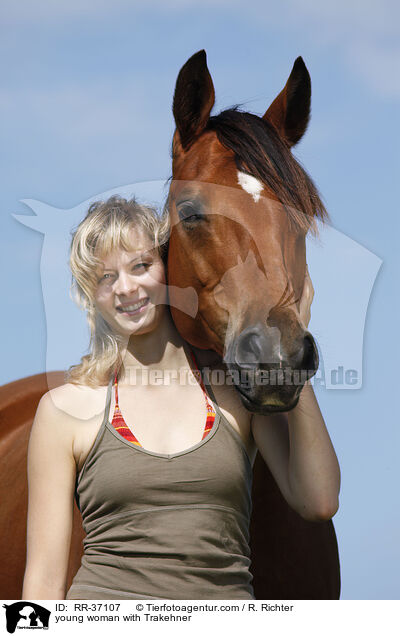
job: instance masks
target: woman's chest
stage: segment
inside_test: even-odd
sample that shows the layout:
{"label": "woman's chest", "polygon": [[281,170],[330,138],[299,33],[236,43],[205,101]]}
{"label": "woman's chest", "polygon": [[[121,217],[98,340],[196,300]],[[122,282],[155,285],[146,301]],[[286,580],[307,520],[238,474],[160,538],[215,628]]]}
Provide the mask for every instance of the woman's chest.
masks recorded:
{"label": "woman's chest", "polygon": [[[118,390],[119,418],[114,422],[117,435],[122,422],[132,433],[143,449],[157,454],[176,454],[195,446],[205,438],[213,423],[213,414],[207,406],[206,398],[199,385],[191,386],[174,385],[159,387],[145,388],[120,385]],[[215,386],[214,396],[218,402],[222,415],[226,418],[227,423],[240,437],[252,462],[255,456],[255,449],[250,430],[250,415],[242,406],[231,387]],[[104,415],[88,422],[84,422],[77,433],[74,446],[77,469],[81,469],[94,443],[103,419]],[[111,423],[115,412],[115,394],[113,390],[109,413],[105,415]],[[215,416],[218,412],[213,401],[209,398],[209,405],[214,408]]]}

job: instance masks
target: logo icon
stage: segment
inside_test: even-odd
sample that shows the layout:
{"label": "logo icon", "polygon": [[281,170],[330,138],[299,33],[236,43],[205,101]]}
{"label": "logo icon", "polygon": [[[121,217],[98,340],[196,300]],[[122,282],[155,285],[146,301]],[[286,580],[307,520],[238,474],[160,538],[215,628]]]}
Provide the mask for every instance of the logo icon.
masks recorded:
{"label": "logo icon", "polygon": [[33,602],[27,601],[28,602],[21,601],[10,604],[3,604],[3,606],[6,610],[6,626],[9,633],[13,634],[17,628],[20,629],[48,629],[49,619],[51,612],[47,609]]}

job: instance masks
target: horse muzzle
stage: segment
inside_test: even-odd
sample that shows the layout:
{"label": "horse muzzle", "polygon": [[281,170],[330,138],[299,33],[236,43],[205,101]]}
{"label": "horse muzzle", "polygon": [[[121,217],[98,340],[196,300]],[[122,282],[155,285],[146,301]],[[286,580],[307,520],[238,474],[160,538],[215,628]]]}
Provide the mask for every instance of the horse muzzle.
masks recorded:
{"label": "horse muzzle", "polygon": [[299,327],[295,336],[287,334],[276,327],[266,327],[256,326],[247,328],[231,341],[226,350],[224,360],[237,390],[246,409],[253,412],[266,414],[290,410],[296,406],[303,386],[317,372],[319,361],[318,352],[315,341],[311,333]]}

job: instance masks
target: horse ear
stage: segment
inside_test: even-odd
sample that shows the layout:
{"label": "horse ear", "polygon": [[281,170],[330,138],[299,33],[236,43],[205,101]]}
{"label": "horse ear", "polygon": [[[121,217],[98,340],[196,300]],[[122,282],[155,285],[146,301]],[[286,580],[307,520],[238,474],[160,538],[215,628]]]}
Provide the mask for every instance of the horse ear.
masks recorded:
{"label": "horse ear", "polygon": [[212,79],[207,67],[205,50],[201,50],[192,56],[185,64],[180,71],[177,80],[174,94],[173,105],[173,113],[183,149],[187,150],[193,142],[201,133],[204,129],[208,121],[210,113],[215,101],[215,94]]}
{"label": "horse ear", "polygon": [[310,115],[311,91],[311,81],[310,76],[302,58],[298,57],[293,66],[291,73],[285,86],[270,106],[264,115],[263,119],[270,121],[291,146],[297,143],[301,138],[306,130]]}

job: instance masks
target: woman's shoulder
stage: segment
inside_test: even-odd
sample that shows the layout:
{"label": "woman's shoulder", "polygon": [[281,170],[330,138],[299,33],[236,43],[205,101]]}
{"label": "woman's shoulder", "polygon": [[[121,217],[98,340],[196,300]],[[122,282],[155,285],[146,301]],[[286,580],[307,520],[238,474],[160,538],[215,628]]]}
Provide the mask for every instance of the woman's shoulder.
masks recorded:
{"label": "woman's shoulder", "polygon": [[38,413],[44,416],[49,416],[64,420],[89,420],[104,411],[107,390],[107,386],[101,386],[93,387],[81,384],[65,383],[46,392],[41,399],[38,408]]}
{"label": "woman's shoulder", "polygon": [[67,461],[73,461],[78,468],[82,465],[82,456],[89,450],[103,418],[106,399],[107,386],[92,387],[68,383],[52,389],[43,395],[39,403],[31,431],[30,438],[31,457],[42,457],[43,449],[51,449],[55,454],[59,453],[60,461],[67,457]]}

